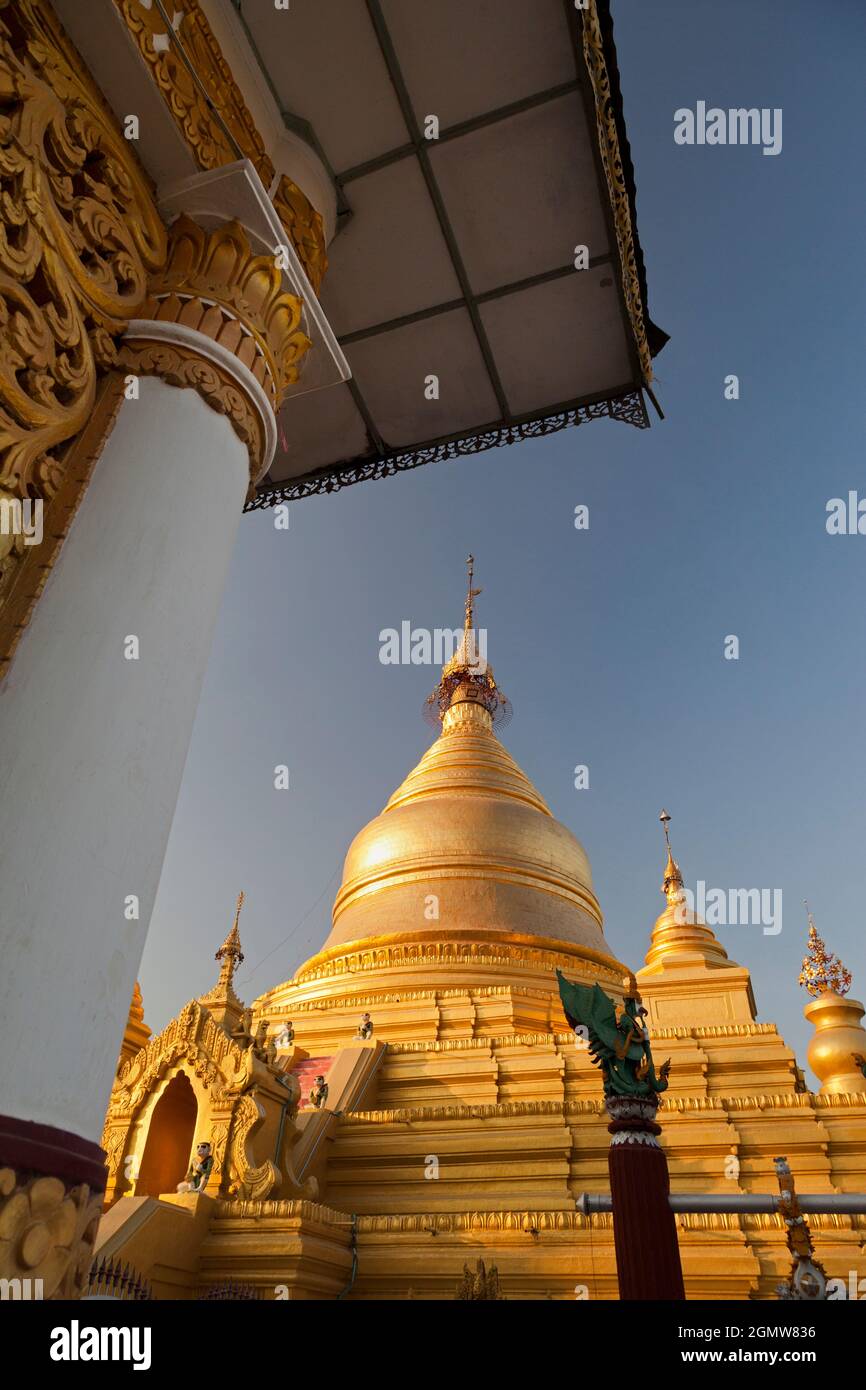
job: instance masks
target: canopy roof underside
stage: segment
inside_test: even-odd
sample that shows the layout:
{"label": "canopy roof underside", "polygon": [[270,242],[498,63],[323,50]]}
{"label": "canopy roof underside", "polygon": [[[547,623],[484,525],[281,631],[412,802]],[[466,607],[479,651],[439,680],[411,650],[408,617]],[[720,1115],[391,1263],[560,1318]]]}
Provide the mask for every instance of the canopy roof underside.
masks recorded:
{"label": "canopy roof underside", "polygon": [[[621,109],[610,21],[606,4],[599,4],[601,62],[610,82],[611,126],[622,164],[619,198],[604,170],[604,133],[597,120],[598,68],[591,74],[584,51],[583,14],[568,0],[330,0],[327,5],[301,0],[287,12],[245,3],[239,9],[288,122],[313,140],[334,173],[341,211],[320,301],[350,363],[353,379],[342,385],[289,398],[283,418],[283,442],[252,506],[260,506],[556,429],[604,414],[647,426],[643,394],[648,358],[666,339],[648,320],[643,265],[634,219],[634,189]],[[628,303],[629,267],[623,265],[622,218],[630,223],[632,285],[640,287]],[[574,269],[577,245],[588,246],[589,269]],[[439,139],[425,138],[431,116],[438,118]]]}

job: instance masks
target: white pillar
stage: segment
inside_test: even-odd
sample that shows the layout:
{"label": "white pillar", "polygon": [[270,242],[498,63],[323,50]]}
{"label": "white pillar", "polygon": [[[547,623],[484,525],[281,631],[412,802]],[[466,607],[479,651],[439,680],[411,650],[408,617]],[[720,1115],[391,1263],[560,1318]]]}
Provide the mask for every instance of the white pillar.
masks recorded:
{"label": "white pillar", "polygon": [[[249,453],[226,418],[209,407],[196,392],[142,376],[139,399],[125,401],[0,695],[0,883],[2,887],[2,949],[0,953],[0,1113],[46,1125],[98,1142],[177,798],[214,625],[249,479]],[[138,919],[129,919],[126,899],[138,898]],[[139,641],[138,659],[128,659],[131,637]]]}

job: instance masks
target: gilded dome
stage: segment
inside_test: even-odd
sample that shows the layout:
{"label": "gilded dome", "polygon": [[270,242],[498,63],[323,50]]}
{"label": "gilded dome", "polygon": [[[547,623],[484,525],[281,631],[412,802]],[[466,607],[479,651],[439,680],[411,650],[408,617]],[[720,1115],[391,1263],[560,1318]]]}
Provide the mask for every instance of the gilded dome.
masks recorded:
{"label": "gilded dome", "polygon": [[466,678],[450,693],[440,735],[379,814],[355,838],[346,857],[342,884],[334,905],[332,932],[323,950],[365,939],[393,935],[476,932],[539,937],[565,942],[592,956],[612,957],[602,932],[602,915],[594,893],[588,856],[574,835],[553,817],[541,796],[493,732],[488,688]]}

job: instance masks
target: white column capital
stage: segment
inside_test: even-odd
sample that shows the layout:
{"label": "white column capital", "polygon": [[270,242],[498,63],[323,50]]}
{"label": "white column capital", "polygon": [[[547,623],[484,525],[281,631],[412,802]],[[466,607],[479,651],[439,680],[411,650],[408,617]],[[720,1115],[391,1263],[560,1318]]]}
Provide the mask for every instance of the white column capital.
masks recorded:
{"label": "white column capital", "polygon": [[[249,451],[251,486],[269,469],[277,442],[276,415],[285,396],[348,379],[349,369],[298,258],[251,162],[244,161],[187,179],[163,191],[159,207],[169,224],[167,265],[151,278],[147,303],[127,328],[119,364],[132,373],[159,376],[171,385],[194,388],[211,407],[226,416]],[[313,371],[306,385],[308,357],[312,359]]]}

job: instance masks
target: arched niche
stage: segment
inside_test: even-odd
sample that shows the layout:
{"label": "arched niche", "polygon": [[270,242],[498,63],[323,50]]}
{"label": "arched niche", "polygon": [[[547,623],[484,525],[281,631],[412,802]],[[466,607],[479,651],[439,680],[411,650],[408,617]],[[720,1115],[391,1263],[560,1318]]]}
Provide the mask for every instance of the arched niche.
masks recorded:
{"label": "arched niche", "polygon": [[152,1111],[135,1187],[136,1195],[158,1196],[164,1193],[175,1193],[178,1184],[185,1179],[193,1150],[198,1114],[198,1104],[193,1086],[184,1072],[180,1070],[166,1085]]}

